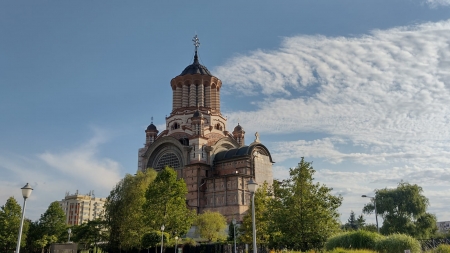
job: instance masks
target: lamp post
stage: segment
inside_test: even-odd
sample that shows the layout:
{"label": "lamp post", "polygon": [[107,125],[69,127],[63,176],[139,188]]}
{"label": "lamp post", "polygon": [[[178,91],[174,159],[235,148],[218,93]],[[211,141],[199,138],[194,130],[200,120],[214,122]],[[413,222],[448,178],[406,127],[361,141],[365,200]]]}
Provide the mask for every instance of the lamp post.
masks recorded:
{"label": "lamp post", "polygon": [[248,190],[250,191],[252,200],[252,223],[253,241],[253,253],[257,253],[256,242],[256,234],[255,215],[255,203],[254,199],[256,190],[257,190],[258,184],[251,178],[248,183]]}
{"label": "lamp post", "polygon": [[71,233],[72,231],[70,227],[68,230],[68,243],[70,243],[70,239]]}
{"label": "lamp post", "polygon": [[18,253],[20,252],[21,234],[22,236],[23,224],[25,211],[26,203],[27,198],[29,197],[32,191],[33,190],[29,184],[28,182],[22,189],[21,187],[23,198],[24,198],[24,202],[23,206],[22,213],[21,221],[18,234],[18,238],[16,250],[15,252]]}
{"label": "lamp post", "polygon": [[236,248],[236,235],[235,230],[236,224],[236,220],[234,217],[232,221],[233,226],[233,230],[234,246],[234,253],[237,253]]}
{"label": "lamp post", "polygon": [[163,237],[164,237],[163,233],[165,228],[164,223],[161,227],[161,232],[162,230],[161,237],[161,253],[163,252]]}
{"label": "lamp post", "polygon": [[377,216],[377,212],[376,201],[375,197],[367,196],[368,195],[363,195],[360,197],[371,198],[369,199],[373,200],[374,203],[375,215],[376,220],[377,232],[380,233],[379,228]]}
{"label": "lamp post", "polygon": [[177,248],[178,240],[178,236],[175,236],[176,243],[175,246],[175,253],[177,253]]}

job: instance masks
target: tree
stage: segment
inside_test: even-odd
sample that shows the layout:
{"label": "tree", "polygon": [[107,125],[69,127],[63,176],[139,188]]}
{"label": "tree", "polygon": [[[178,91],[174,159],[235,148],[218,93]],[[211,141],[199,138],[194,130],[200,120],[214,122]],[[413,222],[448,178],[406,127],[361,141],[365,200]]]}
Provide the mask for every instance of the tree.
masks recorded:
{"label": "tree", "polygon": [[104,229],[105,221],[98,219],[94,220],[91,220],[78,226],[74,226],[72,230],[73,236],[73,241],[83,244],[88,246],[89,249],[93,248],[97,249],[97,243],[107,240]]}
{"label": "tree", "polygon": [[347,222],[344,226],[345,229],[350,230],[357,230],[359,228],[357,220],[355,216],[355,214],[353,210],[351,210],[350,216]]}
{"label": "tree", "polygon": [[56,201],[51,203],[45,213],[41,215],[39,221],[39,225],[42,235],[46,235],[50,238],[51,237],[57,239],[54,241],[48,243],[59,241],[63,241],[66,239],[67,233],[66,216],[64,212],[59,203]]}
{"label": "tree", "polygon": [[358,228],[359,229],[365,228],[364,227],[366,223],[364,222],[366,222],[364,216],[361,214],[360,214],[357,219],[356,221]]}
{"label": "tree", "polygon": [[[269,227],[271,226],[271,215],[269,207],[272,199],[272,194],[266,181],[265,183],[258,188],[255,194],[255,212],[256,238],[258,244],[265,244],[269,243],[269,239],[270,235]],[[253,240],[252,215],[251,212],[252,208],[252,204],[250,204],[248,211],[244,217],[242,224],[239,229],[240,234],[239,239],[241,241],[248,244],[251,244]]]}
{"label": "tree", "polygon": [[311,163],[306,162],[303,157],[296,168],[290,170],[290,178],[278,183],[274,181],[274,197],[270,206],[271,219],[273,223],[270,227],[272,231],[270,240],[272,247],[288,247],[292,249],[306,251],[310,249],[320,247],[330,235],[339,230],[339,220],[338,207],[341,205],[342,197],[331,194],[332,189],[318,183],[313,183],[315,170],[311,167]]}
{"label": "tree", "polygon": [[172,168],[167,167],[158,173],[156,178],[152,184],[150,184],[146,192],[146,201],[144,205],[146,220],[150,230],[156,231],[160,231],[161,226],[165,225],[165,232],[174,235],[182,236],[186,234],[192,225],[195,215],[195,211],[190,211],[187,207],[186,202],[187,186],[183,179],[177,179],[177,174]]}
{"label": "tree", "polygon": [[[9,197],[6,202],[1,208],[0,213],[0,251],[4,252],[8,252],[15,249],[17,242],[17,237],[20,225],[22,210],[21,212],[21,207],[15,199],[14,197]],[[28,222],[24,222],[24,225],[22,233],[21,244],[23,247],[25,244],[27,231],[28,229]]]}
{"label": "tree", "polygon": [[199,236],[206,239],[210,242],[215,242],[219,240],[223,240],[226,238],[225,229],[227,225],[225,217],[221,214],[217,212],[205,211],[205,212],[197,216],[196,225],[196,231]]}
{"label": "tree", "polygon": [[144,172],[139,172],[134,176],[127,174],[113,189],[107,199],[105,206],[105,225],[109,233],[108,243],[107,247],[110,252],[118,252],[122,249],[130,249],[134,248],[138,249],[142,248],[141,236],[150,230],[145,220],[145,210],[143,206],[146,201],[145,192],[155,179],[157,174],[154,170],[150,169]]}
{"label": "tree", "polygon": [[371,203],[365,205],[362,212],[369,214],[374,212],[374,205],[373,201],[376,201],[377,212],[383,219],[383,225],[381,228],[381,233],[387,235],[394,233],[401,233],[408,234],[417,238],[427,238],[436,231],[436,219],[435,215],[427,213],[426,209],[429,204],[428,200],[423,194],[423,189],[419,186],[415,184],[411,184],[402,181],[398,184],[397,188],[391,189],[386,188],[375,191],[375,196]]}
{"label": "tree", "polygon": [[228,234],[227,241],[232,242],[234,242],[235,237],[237,238],[239,235],[239,231],[236,225],[235,225],[231,222],[230,221],[228,228]]}

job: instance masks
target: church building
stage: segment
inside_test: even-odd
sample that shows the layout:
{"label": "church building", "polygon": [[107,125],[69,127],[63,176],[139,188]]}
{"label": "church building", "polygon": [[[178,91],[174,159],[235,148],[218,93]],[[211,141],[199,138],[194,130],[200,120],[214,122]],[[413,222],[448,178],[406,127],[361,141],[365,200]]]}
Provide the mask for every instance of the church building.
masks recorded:
{"label": "church building", "polygon": [[169,166],[175,169],[179,177],[184,179],[187,185],[188,193],[186,197],[188,207],[200,213],[206,210],[219,212],[225,216],[229,222],[232,218],[241,221],[250,204],[251,198],[246,184],[252,177],[260,186],[266,181],[270,186],[273,180],[272,171],[273,160],[269,151],[260,141],[257,132],[253,143],[245,145],[245,132],[243,127],[238,123],[230,133],[227,129],[227,119],[222,115],[220,107],[220,90],[222,86],[221,80],[211,74],[207,68],[199,63],[198,54],[199,41],[196,35],[193,40],[195,48],[193,63],[185,68],[180,74],[172,79],[170,84],[173,94],[172,110],[165,120],[165,128],[160,132],[152,121],[145,131],[146,139],[144,147],[139,149],[138,156],[138,170],[144,171],[148,168],[153,168],[157,171]]}

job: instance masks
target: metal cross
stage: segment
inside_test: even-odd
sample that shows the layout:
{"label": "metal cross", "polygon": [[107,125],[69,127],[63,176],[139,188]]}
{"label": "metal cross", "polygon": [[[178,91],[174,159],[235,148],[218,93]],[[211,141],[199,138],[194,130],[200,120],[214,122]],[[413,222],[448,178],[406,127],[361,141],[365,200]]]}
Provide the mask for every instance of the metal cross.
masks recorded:
{"label": "metal cross", "polygon": [[153,115],[151,118],[151,123],[153,123]]}
{"label": "metal cross", "polygon": [[196,34],[192,40],[194,43],[195,49],[197,52],[197,50],[200,45],[199,39],[197,35]]}

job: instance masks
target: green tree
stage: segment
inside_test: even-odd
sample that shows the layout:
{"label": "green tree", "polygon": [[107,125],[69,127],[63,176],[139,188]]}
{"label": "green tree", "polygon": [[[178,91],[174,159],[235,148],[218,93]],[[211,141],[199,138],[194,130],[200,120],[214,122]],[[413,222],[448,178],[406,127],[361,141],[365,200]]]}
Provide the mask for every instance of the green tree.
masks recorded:
{"label": "green tree", "polygon": [[352,209],[349,218],[347,222],[344,226],[345,229],[348,230],[357,230],[359,228],[357,218],[356,220],[355,214],[353,210]]}
{"label": "green tree", "polygon": [[150,230],[149,226],[145,222],[145,210],[143,206],[146,200],[145,193],[147,189],[155,179],[157,173],[150,169],[145,172],[139,172],[134,176],[127,174],[113,189],[107,199],[105,206],[105,226],[109,233],[107,249],[111,252],[118,252],[122,249],[127,250],[135,248],[140,250],[142,247],[141,239],[143,234]]}
{"label": "green tree", "polygon": [[234,223],[230,222],[228,228],[228,234],[227,241],[232,242],[234,242],[234,238],[236,237],[236,240],[239,236],[239,231],[238,226],[233,224]]}
{"label": "green tree", "polygon": [[77,226],[72,227],[73,238],[72,240],[81,244],[88,246],[88,249],[97,249],[97,242],[101,242],[106,240],[106,233],[104,228],[105,222],[99,219],[95,219],[97,220],[92,220]]}
{"label": "green tree", "polygon": [[[15,199],[14,197],[9,197],[6,202],[0,209],[0,252],[10,252],[14,250],[16,246],[17,242],[17,237],[20,225],[22,210],[21,212],[21,207]],[[26,236],[28,228],[28,222],[25,220],[24,225],[22,232],[21,242],[21,246],[25,246]]]}
{"label": "green tree", "polygon": [[52,239],[48,244],[59,241],[61,242],[67,240],[67,233],[66,216],[64,212],[59,203],[56,201],[51,203],[46,211],[41,216],[38,222],[40,230],[42,236],[47,234],[47,237]]}
{"label": "green tree", "polygon": [[377,212],[383,219],[383,225],[381,228],[381,233],[387,235],[395,233],[401,233],[410,235],[417,238],[427,238],[436,231],[436,219],[435,215],[427,213],[426,210],[429,204],[428,200],[423,194],[423,189],[419,186],[415,184],[411,184],[401,181],[395,189],[389,189],[387,188],[375,191],[375,197],[371,203],[365,205],[362,212],[369,214],[374,212],[374,205],[373,201],[376,201]]}
{"label": "green tree", "polygon": [[[256,235],[256,239],[258,244],[265,244],[269,243],[270,233],[269,229],[271,225],[271,216],[270,203],[272,199],[272,194],[266,181],[265,183],[258,188],[255,194],[255,214]],[[253,240],[252,217],[251,213],[252,207],[250,203],[248,211],[244,217],[243,222],[239,229],[239,240],[247,244],[251,244]]]}
{"label": "green tree", "polygon": [[167,167],[158,173],[156,178],[152,184],[150,184],[146,192],[146,201],[144,205],[146,220],[150,228],[148,231],[159,231],[162,225],[166,226],[164,231],[172,235],[176,234],[179,236],[185,235],[191,227],[195,217],[195,211],[190,211],[187,207],[186,202],[187,186],[183,179],[177,179],[177,174],[172,168]]}
{"label": "green tree", "polygon": [[196,232],[201,238],[205,238],[210,242],[214,242],[226,239],[225,229],[227,225],[226,219],[223,215],[218,212],[205,211],[205,212],[197,216],[196,225]]}
{"label": "green tree", "polygon": [[287,247],[292,249],[306,251],[310,249],[320,247],[326,240],[329,236],[339,230],[339,215],[337,210],[342,201],[342,197],[333,195],[330,188],[313,182],[315,170],[311,167],[311,163],[306,162],[303,157],[296,168],[290,170],[290,178],[278,183],[274,183],[274,196],[271,206],[271,219],[274,221],[271,227],[272,231],[271,242],[272,247]]}
{"label": "green tree", "polygon": [[363,215],[361,214],[360,214],[357,219],[356,221],[358,228],[359,229],[365,228],[363,227],[366,225],[366,221]]}

